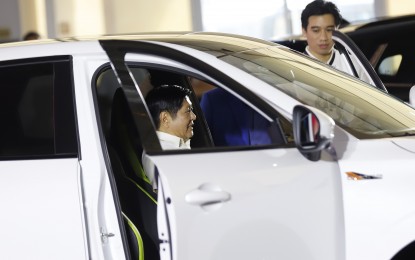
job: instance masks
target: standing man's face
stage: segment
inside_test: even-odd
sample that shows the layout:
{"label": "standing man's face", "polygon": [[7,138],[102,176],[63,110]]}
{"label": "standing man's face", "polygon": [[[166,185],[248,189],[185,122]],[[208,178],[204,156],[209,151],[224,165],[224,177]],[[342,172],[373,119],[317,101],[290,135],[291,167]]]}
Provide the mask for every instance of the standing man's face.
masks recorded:
{"label": "standing man's face", "polygon": [[[181,107],[174,118],[167,112],[162,112],[161,115],[162,116],[161,120],[164,120],[162,123],[163,128],[159,130],[174,135],[181,138],[185,141],[189,140],[193,135],[193,130],[194,120],[196,120],[196,116],[193,112],[193,108],[190,99],[186,96],[183,102]],[[163,122],[166,123],[168,124],[163,124]]]}
{"label": "standing man's face", "polygon": [[307,30],[303,30],[303,34],[307,39],[310,53],[323,62],[327,62],[330,57],[333,45],[334,45],[332,38],[333,31],[336,29],[335,22],[333,15],[329,14],[322,15],[309,16]]}

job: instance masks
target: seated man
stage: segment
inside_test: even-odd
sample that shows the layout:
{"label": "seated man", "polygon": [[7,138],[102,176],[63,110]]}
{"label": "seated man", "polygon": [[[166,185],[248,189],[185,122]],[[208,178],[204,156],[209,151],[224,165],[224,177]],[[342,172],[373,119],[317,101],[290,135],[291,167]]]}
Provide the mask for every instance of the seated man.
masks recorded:
{"label": "seated man", "polygon": [[264,145],[273,143],[269,132],[270,124],[266,119],[247,105],[229,93],[217,87],[216,89],[205,92],[202,97],[200,104],[205,117],[211,132],[213,140],[216,146],[230,146],[253,145]]}
{"label": "seated man", "polygon": [[[190,90],[176,85],[162,85],[149,91],[145,100],[156,128],[161,147],[165,150],[176,149],[190,149],[190,140],[193,135],[193,127],[196,116],[193,112],[192,102],[190,100]],[[157,179],[154,173],[154,165],[149,159],[147,155],[143,152],[142,160],[144,169],[147,176],[151,182],[154,190],[157,190]]]}

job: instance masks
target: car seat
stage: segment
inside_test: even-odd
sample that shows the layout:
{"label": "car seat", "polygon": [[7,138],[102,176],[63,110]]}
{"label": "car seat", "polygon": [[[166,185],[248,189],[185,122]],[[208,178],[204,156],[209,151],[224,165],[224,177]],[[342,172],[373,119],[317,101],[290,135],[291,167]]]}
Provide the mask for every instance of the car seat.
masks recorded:
{"label": "car seat", "polygon": [[[117,186],[118,194],[122,210],[136,226],[142,237],[144,249],[144,255],[146,259],[159,259],[159,244],[157,226],[157,206],[156,193],[153,192],[152,187],[142,168],[141,157],[143,149],[141,145],[139,133],[135,127],[132,115],[126,100],[123,90],[119,87],[114,95],[112,107],[110,133],[108,143],[109,149],[108,149],[114,174],[115,181]],[[115,167],[119,160],[120,165]]]}
{"label": "car seat", "polygon": [[137,260],[144,260],[144,254],[143,241],[141,235],[139,231],[133,222],[128,218],[126,214],[122,213],[125,226],[127,228],[126,231],[127,238],[129,242],[129,249],[131,258]]}

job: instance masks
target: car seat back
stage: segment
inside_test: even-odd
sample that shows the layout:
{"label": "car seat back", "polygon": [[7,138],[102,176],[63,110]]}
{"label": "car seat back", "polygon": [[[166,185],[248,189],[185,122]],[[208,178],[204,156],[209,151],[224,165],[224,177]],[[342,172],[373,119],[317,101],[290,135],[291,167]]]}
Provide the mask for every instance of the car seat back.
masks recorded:
{"label": "car seat back", "polygon": [[143,240],[144,250],[145,259],[159,259],[159,246],[157,226],[157,208],[156,193],[153,192],[151,184],[145,174],[141,164],[141,157],[143,149],[140,142],[139,134],[135,126],[132,115],[126,100],[123,90],[120,88],[115,93],[112,106],[109,145],[114,149],[114,153],[110,153],[111,162],[117,163],[116,160],[119,160],[120,166],[116,172],[113,168],[122,210],[137,227]]}

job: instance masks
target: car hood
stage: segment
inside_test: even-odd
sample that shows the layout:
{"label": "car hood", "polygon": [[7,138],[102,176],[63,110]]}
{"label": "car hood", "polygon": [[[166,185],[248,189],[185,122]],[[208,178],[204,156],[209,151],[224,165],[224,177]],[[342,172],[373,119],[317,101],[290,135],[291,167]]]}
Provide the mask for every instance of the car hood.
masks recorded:
{"label": "car hood", "polygon": [[392,139],[392,143],[401,148],[409,152],[414,153],[415,153],[415,137],[413,136],[409,137],[397,138]]}

